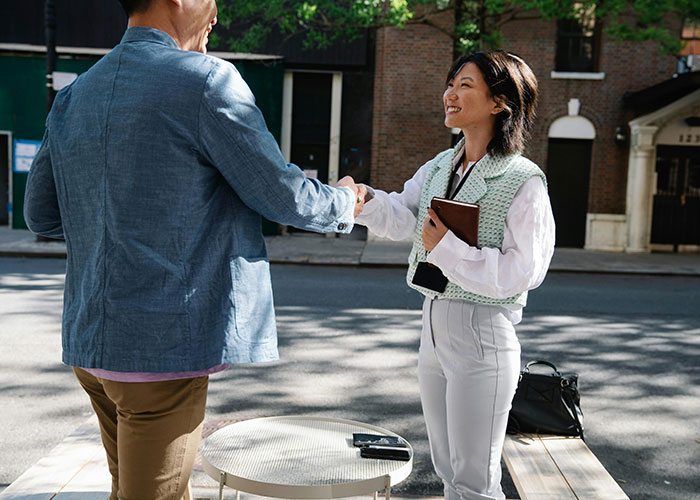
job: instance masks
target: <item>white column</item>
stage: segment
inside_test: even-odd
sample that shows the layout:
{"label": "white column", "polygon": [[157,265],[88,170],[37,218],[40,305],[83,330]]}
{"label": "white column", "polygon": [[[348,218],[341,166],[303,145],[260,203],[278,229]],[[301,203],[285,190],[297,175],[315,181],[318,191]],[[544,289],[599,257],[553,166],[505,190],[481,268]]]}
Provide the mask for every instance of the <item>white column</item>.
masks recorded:
{"label": "white column", "polygon": [[654,187],[653,183],[655,167],[655,151],[654,136],[658,130],[658,126],[641,126],[631,123],[631,144],[629,160],[626,205],[627,225],[627,252],[650,252],[650,242]]}
{"label": "white column", "polygon": [[[342,73],[333,73],[332,79],[330,129],[329,144],[328,185],[334,186],[339,179],[340,151],[341,118],[342,108]],[[336,237],[335,233],[327,233],[326,236],[330,238]]]}
{"label": "white column", "polygon": [[281,150],[286,162],[289,163],[291,160],[291,146],[293,99],[293,72],[285,72],[283,82],[282,118],[281,143]]}
{"label": "white column", "polygon": [[341,117],[342,107],[342,73],[333,73],[332,82],[331,105],[330,130],[329,151],[328,184],[332,186],[339,180],[340,149]]}

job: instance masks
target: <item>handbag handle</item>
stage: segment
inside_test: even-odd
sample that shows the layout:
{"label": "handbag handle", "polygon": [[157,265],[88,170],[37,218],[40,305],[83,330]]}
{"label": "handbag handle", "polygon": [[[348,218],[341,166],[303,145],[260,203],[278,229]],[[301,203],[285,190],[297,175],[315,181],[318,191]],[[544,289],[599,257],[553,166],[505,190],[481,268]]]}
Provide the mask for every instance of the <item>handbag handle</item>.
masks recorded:
{"label": "handbag handle", "polygon": [[554,371],[555,373],[559,375],[559,371],[555,365],[547,361],[542,360],[538,360],[536,361],[532,361],[528,362],[523,370],[524,373],[529,373],[530,369],[530,367],[536,365],[540,364],[541,365],[545,365],[551,367]]}
{"label": "handbag handle", "polygon": [[575,419],[576,429],[581,439],[585,441],[584,435],[584,431],[583,426],[579,419],[577,409],[572,396],[567,390],[562,390],[562,396],[567,405],[566,408],[570,415]]}

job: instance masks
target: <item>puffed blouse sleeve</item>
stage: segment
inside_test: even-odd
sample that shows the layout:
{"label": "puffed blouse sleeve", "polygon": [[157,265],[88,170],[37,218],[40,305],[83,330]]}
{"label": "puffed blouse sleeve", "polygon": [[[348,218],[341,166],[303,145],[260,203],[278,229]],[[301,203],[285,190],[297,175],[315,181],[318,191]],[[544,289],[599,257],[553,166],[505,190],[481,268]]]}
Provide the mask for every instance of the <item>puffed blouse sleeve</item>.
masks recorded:
{"label": "puffed blouse sleeve", "polygon": [[418,208],[421,192],[428,169],[428,162],[416,171],[414,175],[404,183],[403,191],[399,193],[395,192],[388,193],[382,190],[370,188],[374,198],[366,203],[361,214],[356,218],[355,222],[365,226],[372,232],[378,236],[394,240],[402,240],[412,237],[414,232],[417,218]]}

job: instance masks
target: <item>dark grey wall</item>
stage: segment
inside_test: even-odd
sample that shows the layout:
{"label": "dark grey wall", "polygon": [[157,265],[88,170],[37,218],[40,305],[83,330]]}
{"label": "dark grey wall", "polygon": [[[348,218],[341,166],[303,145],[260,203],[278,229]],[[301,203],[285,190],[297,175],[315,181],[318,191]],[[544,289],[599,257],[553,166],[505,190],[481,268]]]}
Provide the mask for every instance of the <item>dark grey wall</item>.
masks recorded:
{"label": "dark grey wall", "polygon": [[[112,48],[120,41],[127,24],[127,18],[117,0],[54,0],[56,16],[56,39],[59,46],[102,48]],[[0,43],[14,43],[40,45],[45,45],[44,28],[44,0],[25,0],[17,1],[3,0],[0,4]]]}

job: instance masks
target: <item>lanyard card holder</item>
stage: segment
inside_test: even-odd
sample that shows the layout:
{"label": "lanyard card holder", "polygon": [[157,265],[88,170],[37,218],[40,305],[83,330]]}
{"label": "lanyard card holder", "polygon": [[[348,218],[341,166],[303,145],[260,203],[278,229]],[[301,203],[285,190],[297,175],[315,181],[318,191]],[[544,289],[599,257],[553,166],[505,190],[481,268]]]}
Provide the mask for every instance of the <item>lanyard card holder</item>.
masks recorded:
{"label": "lanyard card holder", "polygon": [[419,262],[412,280],[413,284],[441,293],[445,291],[448,280],[437,266],[435,266],[426,262]]}

